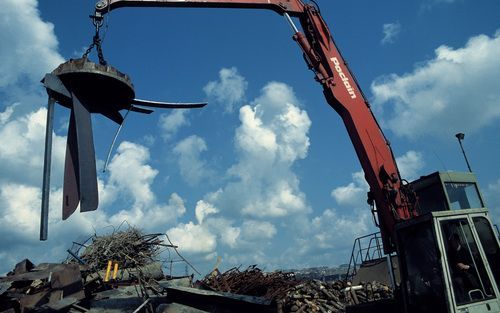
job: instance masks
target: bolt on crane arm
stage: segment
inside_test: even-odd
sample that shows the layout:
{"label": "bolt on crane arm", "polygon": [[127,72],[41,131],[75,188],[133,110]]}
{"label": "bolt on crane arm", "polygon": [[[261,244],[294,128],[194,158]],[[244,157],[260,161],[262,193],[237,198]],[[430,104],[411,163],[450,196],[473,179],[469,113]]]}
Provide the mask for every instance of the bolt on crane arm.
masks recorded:
{"label": "bolt on crane arm", "polygon": [[[364,172],[367,181],[370,187],[369,197],[369,203],[376,206],[377,213],[386,254],[394,251],[394,235],[395,224],[402,220],[410,219],[416,214],[414,208],[416,199],[404,186],[391,148],[370,108],[369,104],[335,43],[327,25],[321,16],[318,8],[309,4],[305,4],[300,0],[101,0],[96,5],[96,16],[101,17],[112,10],[123,7],[176,7],[265,9],[272,10],[286,17],[294,31],[293,39],[298,43],[304,55],[307,65],[315,74],[315,79],[323,86],[323,92],[328,103],[342,118]],[[297,17],[300,21],[303,32],[299,31],[293,22],[290,16]]]}

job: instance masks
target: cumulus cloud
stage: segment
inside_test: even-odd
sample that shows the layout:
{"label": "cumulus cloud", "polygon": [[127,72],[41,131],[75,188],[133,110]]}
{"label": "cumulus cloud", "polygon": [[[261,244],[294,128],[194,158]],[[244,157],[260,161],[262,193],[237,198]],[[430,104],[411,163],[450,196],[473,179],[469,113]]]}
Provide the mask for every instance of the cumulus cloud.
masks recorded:
{"label": "cumulus cloud", "polygon": [[402,178],[409,180],[407,181],[411,181],[421,176],[420,170],[421,171],[425,164],[422,153],[416,151],[410,150],[402,156],[396,158],[396,161],[401,174]]}
{"label": "cumulus cloud", "polygon": [[190,253],[209,253],[214,251],[217,246],[217,240],[216,235],[212,234],[206,226],[190,222],[186,224],[182,223],[166,232],[174,244],[179,246],[180,251]]}
{"label": "cumulus cloud", "polygon": [[15,104],[11,106],[9,106],[4,110],[6,111],[0,112],[0,125],[4,125],[10,118],[12,115],[14,111],[15,106],[18,106]]}
{"label": "cumulus cloud", "polygon": [[218,209],[202,201],[197,203],[196,210],[196,215],[199,219],[197,224],[191,221],[187,223],[181,223],[176,226],[169,229],[167,234],[173,243],[179,246],[179,250],[183,253],[192,254],[190,255],[203,254],[207,258],[212,258],[218,246],[223,245],[232,248],[236,248],[241,231],[239,227],[233,226],[233,221],[219,216],[214,216],[218,211]]}
{"label": "cumulus cloud", "polygon": [[54,25],[50,23],[42,21],[37,7],[39,3],[35,0],[5,0],[0,3],[0,28],[2,32],[0,36],[1,41],[0,52],[0,88],[11,87],[23,83],[23,87],[27,87],[24,80],[27,79],[29,84],[38,84],[40,80],[46,72],[50,71],[56,66],[64,60],[57,51],[58,43],[57,39],[54,33]]}
{"label": "cumulus cloud", "polygon": [[239,211],[245,215],[260,217],[277,217],[306,212],[310,210],[306,202],[305,195],[300,191],[299,180],[291,168],[295,161],[306,158],[309,144],[308,133],[311,123],[306,111],[300,109],[296,104],[299,103],[290,87],[283,83],[271,82],[262,89],[262,94],[250,105],[243,106],[240,110],[240,116],[241,126],[236,130],[235,139],[236,148],[239,154],[239,162],[230,168],[228,172],[236,180],[229,183],[224,192],[238,201]]}
{"label": "cumulus cloud", "polygon": [[393,74],[382,77],[373,82],[371,87],[374,97],[374,104],[386,111],[384,115],[384,124],[397,135],[412,138],[422,135],[437,135],[447,138],[459,131],[472,133],[497,121],[500,116],[500,90],[496,84],[500,79],[500,58],[500,31],[493,36],[481,35],[470,38],[464,47],[455,49],[444,45],[435,50],[435,58],[419,64],[412,72],[401,75]]}
{"label": "cumulus cloud", "polygon": [[248,84],[244,77],[240,75],[235,67],[230,68],[224,68],[219,71],[219,80],[210,82],[203,88],[208,97],[213,99],[224,106],[226,112],[234,112],[234,106],[240,103],[244,100],[245,94]]}
{"label": "cumulus cloud", "polygon": [[206,162],[201,158],[201,154],[207,150],[206,142],[200,137],[193,135],[178,143],[173,150],[178,157],[178,162],[181,174],[184,180],[190,185],[198,185],[202,180],[212,176],[212,171],[207,166]]}
{"label": "cumulus cloud", "polygon": [[383,24],[383,30],[382,28],[383,33],[383,37],[381,41],[382,44],[387,44],[394,43],[401,31],[401,24],[398,22],[394,23],[389,23]]}
{"label": "cumulus cloud", "polygon": [[226,218],[220,217],[210,217],[204,222],[207,226],[213,233],[217,234],[219,242],[224,245],[231,248],[236,248],[239,242],[238,241],[240,238],[241,228],[239,227],[233,226],[233,221]]}
{"label": "cumulus cloud", "polygon": [[330,208],[325,210],[321,213],[304,223],[301,228],[295,229],[301,231],[300,235],[296,235],[291,238],[293,241],[286,250],[281,253],[281,257],[277,259],[277,266],[282,268],[283,264],[287,264],[293,268],[298,268],[315,266],[327,264],[341,264],[347,261],[355,238],[377,231],[374,226],[368,209],[364,210],[350,208],[348,211]]}
{"label": "cumulus cloud", "polygon": [[117,154],[113,158],[108,167],[110,175],[107,183],[102,186],[102,190],[114,194],[115,199],[119,195],[122,199],[129,200],[124,202],[124,208],[118,212],[111,215],[108,219],[112,225],[117,225],[124,221],[138,225],[147,230],[159,229],[174,222],[186,212],[184,201],[176,192],[172,193],[166,203],[158,199],[152,190],[152,184],[159,171],[146,164],[149,160],[149,151],[146,147],[126,141],[121,143],[117,150]]}
{"label": "cumulus cloud", "polygon": [[[106,180],[98,179],[100,203],[98,211],[82,214],[76,213],[66,221],[61,221],[61,207],[62,191],[60,179],[55,181],[51,189],[49,217],[49,240],[43,243],[38,241],[41,196],[40,179],[34,180],[27,175],[22,175],[27,168],[41,174],[42,166],[40,161],[35,162],[24,155],[40,155],[36,144],[30,146],[29,140],[20,145],[22,149],[15,149],[7,155],[2,155],[3,161],[10,165],[10,172],[17,174],[17,179],[2,175],[0,182],[0,240],[0,246],[9,250],[9,254],[0,260],[0,274],[6,271],[18,261],[24,258],[31,258],[34,262],[47,261],[58,261],[53,258],[63,258],[64,252],[68,247],[68,238],[74,238],[79,234],[88,234],[110,225],[117,226],[125,220],[132,224],[139,225],[146,231],[154,231],[163,230],[174,223],[186,210],[183,199],[177,193],[172,193],[167,201],[157,200],[151,190],[151,186],[157,171],[146,164],[150,155],[147,148],[127,142],[121,144],[109,167],[109,176]],[[11,123],[25,124],[38,127],[31,117],[36,116],[37,112],[33,112],[14,120],[8,120],[5,124],[0,126],[0,135],[5,130],[5,126]],[[117,202],[123,205],[123,210],[114,213],[107,210]],[[61,161],[64,156],[64,148],[54,150],[54,158]],[[64,141],[61,137],[60,145],[64,147]],[[59,165],[62,172],[62,160]],[[30,134],[26,130],[23,135]],[[43,138],[36,139],[43,142]]]}
{"label": "cumulus cloud", "polygon": [[[305,195],[299,188],[299,179],[292,170],[292,166],[298,161],[306,157],[309,146],[308,133],[311,123],[306,111],[301,109],[292,88],[283,83],[271,82],[263,88],[260,95],[250,104],[240,108],[240,125],[235,131],[234,139],[237,156],[237,162],[227,170],[227,184],[214,192],[208,193],[196,204],[195,215],[197,223],[191,222],[174,227],[167,232],[174,242],[178,241],[181,249],[188,253],[199,254],[211,259],[225,246],[230,252],[224,254],[224,259],[232,264],[254,262],[268,262],[273,258],[266,255],[270,244],[278,234],[278,227],[268,220],[273,217],[288,218],[288,228],[295,230],[295,218],[307,221],[307,215],[311,210],[307,203]],[[191,147],[193,142],[202,143],[200,138],[192,137],[181,147]],[[206,236],[210,240],[200,240]],[[182,148],[177,151],[191,150]]]}
{"label": "cumulus cloud", "polygon": [[[365,179],[363,171],[359,171],[352,174],[352,181],[346,185],[337,187],[332,190],[331,195],[334,198],[338,205],[345,207],[346,206],[354,208],[361,208],[366,207],[367,192],[369,191],[369,186]],[[419,172],[425,164],[424,162],[422,153],[411,150],[396,159],[402,178],[411,181],[420,176]]]}
{"label": "cumulus cloud", "polygon": [[212,205],[202,200],[201,200],[197,202],[195,210],[195,215],[197,220],[199,224],[202,224],[205,217],[211,214],[217,213],[219,212],[217,208],[216,208]]}
{"label": "cumulus cloud", "polygon": [[113,185],[121,189],[132,197],[136,206],[143,206],[153,201],[154,195],[150,187],[152,182],[159,172],[147,164],[150,156],[149,151],[146,147],[126,141],[124,141],[119,146],[116,154],[111,161],[108,167],[110,172],[109,182]]}
{"label": "cumulus cloud", "polygon": [[[35,234],[38,229],[37,217],[39,214],[36,209],[38,209],[40,205],[40,189],[33,186],[9,183],[0,185],[0,207],[2,208],[0,217],[2,231],[7,237],[16,238],[24,240],[29,240],[29,238]],[[7,236],[7,230],[12,233]]]}
{"label": "cumulus cloud", "polygon": [[367,193],[369,189],[368,183],[366,182],[363,170],[352,174],[352,182],[345,186],[340,186],[332,190],[331,195],[339,205],[346,205],[354,207],[366,206]]}
{"label": "cumulus cloud", "polygon": [[271,223],[266,221],[250,220],[245,220],[242,225],[242,238],[248,241],[253,240],[272,239],[276,235],[277,231],[276,227]]}
{"label": "cumulus cloud", "polygon": [[370,227],[371,220],[368,211],[361,213],[351,214],[343,216],[337,213],[337,211],[332,209],[326,209],[321,216],[316,217],[312,220],[312,224],[314,231],[314,241],[315,246],[321,249],[336,249],[340,247],[344,248],[352,246],[353,239],[367,234]]}
{"label": "cumulus cloud", "polygon": [[190,123],[186,116],[188,111],[186,110],[173,110],[172,112],[168,113],[161,114],[159,120],[159,126],[162,132],[162,136],[165,141],[170,140],[178,131],[181,127],[190,125]]}
{"label": "cumulus cloud", "polygon": [[[45,134],[46,116],[47,110],[42,108],[24,115],[19,116],[16,111],[20,107],[14,105],[6,108],[5,111],[0,113],[2,118],[0,122],[0,137],[2,144],[2,149],[0,149],[0,170],[1,174],[0,181],[4,181],[37,184],[41,182],[42,176],[43,157]],[[52,160],[54,172],[53,176],[56,183],[61,181],[66,143],[64,137],[53,134],[53,156]]]}

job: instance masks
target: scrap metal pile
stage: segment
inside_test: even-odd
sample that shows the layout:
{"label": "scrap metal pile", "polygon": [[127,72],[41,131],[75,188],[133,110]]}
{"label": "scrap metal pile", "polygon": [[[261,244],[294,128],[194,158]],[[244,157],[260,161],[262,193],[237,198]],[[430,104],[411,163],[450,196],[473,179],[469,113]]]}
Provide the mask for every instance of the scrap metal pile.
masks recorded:
{"label": "scrap metal pile", "polygon": [[306,280],[302,281],[296,280],[293,273],[276,272],[272,273],[265,273],[254,265],[244,271],[234,268],[224,273],[217,273],[213,275],[208,275],[202,282],[202,286],[215,291],[225,292],[262,297],[274,301],[277,306],[277,312],[345,312],[346,306],[369,302],[384,299],[392,298],[393,294],[391,288],[378,282],[364,283],[354,287],[345,281],[325,282],[317,280]]}
{"label": "scrap metal pile", "polygon": [[[162,250],[176,247],[170,244],[165,244],[158,234],[145,234],[134,228],[122,231],[117,231],[109,235],[101,236],[94,235],[89,239],[90,243],[74,243],[72,249],[68,249],[69,257],[62,263],[43,263],[36,266],[28,260],[23,260],[5,277],[0,277],[0,313],[33,312],[50,312],[54,311],[69,312],[99,312],[109,307],[114,308],[114,312],[133,312],[140,307],[142,312],[154,312],[153,307],[164,301],[166,290],[162,284],[173,277],[164,275],[159,257]],[[178,277],[186,287],[191,284],[192,277]]]}
{"label": "scrap metal pile", "polygon": [[193,287],[192,276],[175,277],[164,275],[159,257],[164,249],[173,249],[178,255],[184,261],[168,238],[162,239],[160,234],[145,234],[134,228],[123,231],[116,231],[109,235],[101,236],[94,235],[84,243],[74,243],[73,248],[68,250],[69,256],[63,263],[44,263],[36,266],[27,260],[18,263],[13,271],[5,277],[0,277],[0,313],[53,312],[128,312],[133,313],[146,312],[150,313],[173,312],[268,312],[276,313],[294,312],[346,312],[346,306],[393,297],[390,288],[379,283],[371,283],[352,286],[343,281],[327,282],[316,280],[301,280],[296,278],[294,274],[279,271],[268,273],[253,265],[244,270],[233,268],[223,273],[216,269]]}
{"label": "scrap metal pile", "polygon": [[238,268],[233,268],[223,273],[219,273],[217,269],[213,274],[207,276],[201,283],[205,287],[215,291],[226,292],[251,296],[262,297],[270,300],[283,298],[290,289],[299,283],[294,278],[294,274],[280,272],[266,273],[254,265],[241,272]]}
{"label": "scrap metal pile", "polygon": [[128,230],[120,231],[104,236],[93,236],[91,244],[85,248],[80,257],[85,263],[91,267],[98,268],[104,268],[108,264],[108,260],[116,260],[123,263],[119,267],[130,268],[142,266],[158,261],[157,257],[159,256],[162,246],[164,246],[163,242],[159,237],[164,234],[150,234],[146,235],[136,228],[130,227]]}

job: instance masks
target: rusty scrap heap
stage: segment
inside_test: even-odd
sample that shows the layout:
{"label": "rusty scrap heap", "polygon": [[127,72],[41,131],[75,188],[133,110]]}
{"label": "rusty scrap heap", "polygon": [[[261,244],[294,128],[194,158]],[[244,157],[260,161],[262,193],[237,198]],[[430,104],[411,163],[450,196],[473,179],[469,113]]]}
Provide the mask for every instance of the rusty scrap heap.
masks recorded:
{"label": "rusty scrap heap", "polygon": [[206,277],[202,282],[203,286],[215,291],[225,292],[259,297],[263,297],[270,300],[282,298],[286,295],[287,291],[299,283],[294,278],[294,274],[279,272],[268,273],[264,272],[255,265],[251,265],[246,270],[242,271],[237,268],[233,268],[223,273],[216,271]]}
{"label": "rusty scrap heap", "polygon": [[201,312],[248,313],[258,312],[269,313],[285,313],[318,312],[343,313],[348,312],[348,306],[392,297],[392,290],[387,286],[374,282],[352,286],[344,281],[325,282],[317,280],[300,280],[292,273],[280,272],[265,272],[254,265],[244,270],[233,268],[223,273],[216,269],[193,287],[192,276],[175,277],[163,274],[162,265],[159,261],[163,249],[173,249],[182,260],[170,260],[170,264],[179,261],[184,261],[186,266],[191,266],[178,252],[166,235],[166,245],[159,234],[144,234],[135,227],[103,236],[93,235],[86,243],[75,243],[72,249],[68,250],[69,256],[63,264],[45,263],[36,266],[27,260],[22,261],[5,277],[0,277],[0,313],[51,312],[55,311],[72,313],[81,312],[108,313],[117,312],[142,313]]}
{"label": "rusty scrap heap", "polygon": [[98,268],[105,268],[110,260],[114,260],[120,263],[120,268],[128,268],[139,267],[156,262],[161,250],[161,247],[164,246],[163,241],[158,237],[164,234],[144,234],[136,228],[130,227],[129,229],[115,232],[109,235],[101,236],[94,235],[92,238],[92,243],[86,247],[80,257],[85,263],[91,267]]}
{"label": "rusty scrap heap", "polygon": [[237,267],[220,274],[217,269],[202,281],[201,285],[214,291],[225,292],[250,296],[263,297],[276,303],[276,313],[292,312],[296,313],[317,312],[344,313],[347,306],[391,298],[393,294],[391,288],[378,282],[363,283],[354,287],[344,281],[325,282],[317,280],[296,280],[294,274],[281,272],[265,273],[254,265],[241,272]]}
{"label": "rusty scrap heap", "polygon": [[[175,245],[167,244],[159,237],[164,234],[145,234],[135,228],[130,227],[126,230],[121,230],[102,236],[94,235],[83,243],[73,243],[72,249],[68,249],[68,258],[62,263],[43,263],[36,266],[28,260],[21,261],[6,277],[0,277],[0,313],[55,312],[108,312],[104,309],[112,306],[114,312],[132,312],[140,308],[137,312],[154,312],[153,308],[165,300],[166,286],[171,284],[172,277],[163,275],[160,253],[166,249],[174,249],[177,253]],[[187,286],[191,285],[192,277],[178,277],[177,283]]]}

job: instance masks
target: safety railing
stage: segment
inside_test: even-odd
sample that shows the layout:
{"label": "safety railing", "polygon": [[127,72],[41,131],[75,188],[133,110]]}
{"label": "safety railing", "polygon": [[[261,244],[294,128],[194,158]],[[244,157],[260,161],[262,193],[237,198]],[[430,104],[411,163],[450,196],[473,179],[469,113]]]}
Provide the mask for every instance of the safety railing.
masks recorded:
{"label": "safety railing", "polygon": [[382,242],[380,232],[370,234],[356,238],[354,242],[350,259],[348,269],[346,275],[346,281],[351,281],[354,276],[356,275],[357,271],[363,262],[379,259],[384,257]]}

